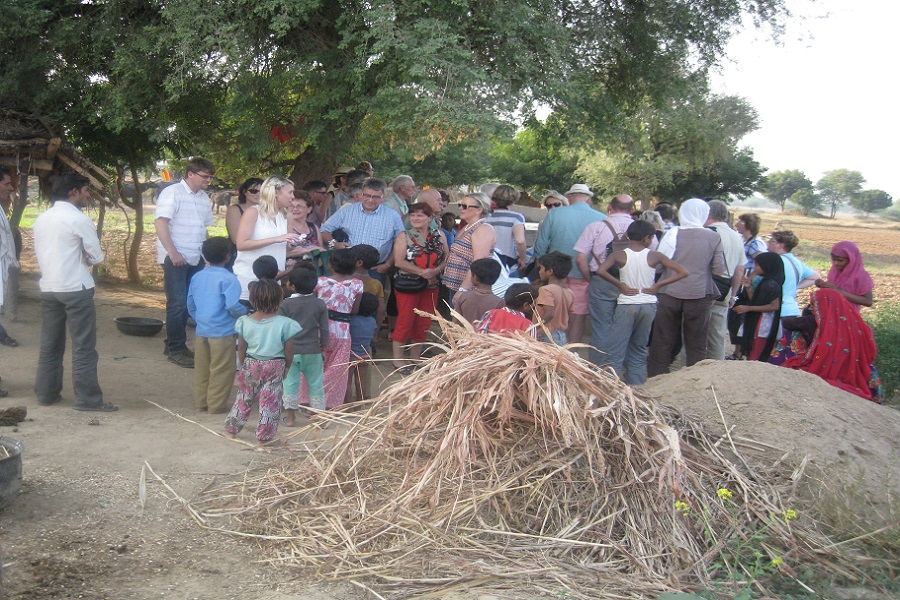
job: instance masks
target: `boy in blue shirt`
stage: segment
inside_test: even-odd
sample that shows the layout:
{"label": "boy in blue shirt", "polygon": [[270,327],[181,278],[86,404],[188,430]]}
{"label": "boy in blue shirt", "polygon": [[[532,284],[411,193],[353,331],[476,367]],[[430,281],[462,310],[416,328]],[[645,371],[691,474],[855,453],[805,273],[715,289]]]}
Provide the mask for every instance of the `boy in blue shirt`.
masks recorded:
{"label": "boy in blue shirt", "polygon": [[201,251],[209,265],[194,276],[189,286],[187,302],[189,314],[197,323],[195,345],[195,408],[199,411],[214,413],[224,413],[228,411],[236,364],[235,325],[237,318],[247,312],[240,302],[241,287],[237,277],[225,268],[231,256],[231,245],[226,237],[211,237],[204,241]]}

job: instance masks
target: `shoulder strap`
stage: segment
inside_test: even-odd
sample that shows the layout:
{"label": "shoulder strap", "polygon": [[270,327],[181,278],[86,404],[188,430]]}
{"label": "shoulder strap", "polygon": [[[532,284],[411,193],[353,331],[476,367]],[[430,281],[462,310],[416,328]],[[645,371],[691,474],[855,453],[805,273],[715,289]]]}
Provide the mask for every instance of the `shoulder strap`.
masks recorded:
{"label": "shoulder strap", "polygon": [[799,288],[799,284],[801,281],[800,275],[799,271],[793,261],[789,257],[787,260],[790,264],[795,273],[795,275],[797,279],[797,285]]}
{"label": "shoulder strap", "polygon": [[621,241],[625,236],[624,232],[620,235],[615,229],[608,219],[603,221],[607,226],[610,230],[613,235],[613,241]]}

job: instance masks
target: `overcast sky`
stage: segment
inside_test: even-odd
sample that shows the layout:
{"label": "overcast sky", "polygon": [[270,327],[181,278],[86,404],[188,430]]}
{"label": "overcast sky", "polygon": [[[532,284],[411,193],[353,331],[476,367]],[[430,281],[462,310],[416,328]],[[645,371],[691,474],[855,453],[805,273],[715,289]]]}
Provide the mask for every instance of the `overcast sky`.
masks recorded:
{"label": "overcast sky", "polygon": [[884,189],[896,199],[900,196],[900,116],[900,108],[897,27],[900,20],[900,3],[881,0],[786,0],[794,15],[778,45],[766,30],[747,29],[732,40],[720,72],[713,77],[714,91],[746,97],[759,112],[761,128],[744,139],[743,144],[753,147],[756,159],[771,171],[800,168],[814,183],[825,171],[840,168],[859,170],[867,180],[865,188]]}

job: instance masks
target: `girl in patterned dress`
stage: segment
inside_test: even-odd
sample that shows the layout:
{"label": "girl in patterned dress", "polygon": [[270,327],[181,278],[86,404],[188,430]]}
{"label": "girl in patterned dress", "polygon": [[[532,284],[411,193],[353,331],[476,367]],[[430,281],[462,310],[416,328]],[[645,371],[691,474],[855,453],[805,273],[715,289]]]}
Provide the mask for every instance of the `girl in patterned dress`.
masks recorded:
{"label": "girl in patterned dress", "polygon": [[237,383],[238,391],[236,400],[225,421],[225,428],[230,437],[235,437],[247,423],[254,400],[259,403],[259,419],[256,435],[258,441],[262,443],[268,442],[275,438],[280,417],[283,382],[287,369],[293,361],[294,343],[293,337],[300,332],[300,325],[292,319],[276,314],[283,298],[283,293],[279,284],[269,278],[249,283],[250,301],[256,312],[240,317],[235,324],[235,330],[238,334],[238,358],[241,365]]}
{"label": "girl in patterned dress", "polygon": [[[333,409],[343,404],[348,382],[348,372],[350,360],[351,340],[349,324],[350,316],[358,312],[363,291],[363,283],[353,276],[356,266],[356,255],[352,249],[340,249],[334,251],[329,261],[329,266],[332,272],[331,276],[319,278],[316,290],[317,297],[324,301],[329,311],[329,344],[325,352],[324,371],[324,384],[326,400],[326,409]],[[308,392],[300,388],[300,401],[304,406],[309,404]]]}

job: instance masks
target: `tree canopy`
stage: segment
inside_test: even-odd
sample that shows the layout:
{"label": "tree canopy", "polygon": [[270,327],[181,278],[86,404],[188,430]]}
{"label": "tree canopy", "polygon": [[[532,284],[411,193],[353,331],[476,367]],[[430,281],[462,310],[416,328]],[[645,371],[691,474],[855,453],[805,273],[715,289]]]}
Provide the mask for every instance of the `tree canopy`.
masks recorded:
{"label": "tree canopy", "polygon": [[693,196],[729,200],[748,196],[756,189],[762,177],[763,168],[755,161],[751,150],[739,147],[739,141],[758,126],[757,113],[745,100],[732,96],[717,96],[709,94],[700,82],[680,97],[660,107],[647,103],[632,116],[626,117],[617,133],[600,140],[595,151],[583,153],[577,172],[600,191],[609,195],[626,191],[637,200],[648,201],[652,198],[680,201]]}
{"label": "tree canopy", "polygon": [[[791,199],[794,194],[802,190],[812,190],[813,184],[802,171],[794,169],[788,169],[771,173],[765,177],[762,186],[762,192],[766,197],[774,202],[778,203],[783,211],[787,200]],[[810,197],[806,195],[801,196],[808,202]]]}
{"label": "tree canopy", "polygon": [[776,23],[784,13],[782,0],[629,0],[613,3],[592,0],[460,0],[448,3],[419,0],[347,0],[339,3],[308,0],[175,1],[97,0],[91,2],[26,0],[8,10],[7,42],[0,50],[7,77],[0,105],[33,111],[60,124],[75,142],[111,156],[125,154],[142,161],[166,147],[178,156],[204,151],[222,165],[222,173],[282,169],[298,180],[326,176],[339,162],[385,146],[405,149],[422,158],[447,144],[492,134],[508,122],[528,118],[538,102],[566,111],[567,120],[597,128],[610,128],[619,117],[647,105],[664,105],[693,77],[699,75],[720,56],[731,33],[748,13],[759,22]]}
{"label": "tree canopy", "polygon": [[828,171],[816,182],[815,186],[819,194],[830,208],[830,218],[834,219],[840,204],[849,203],[861,190],[866,178],[858,171],[843,169]]}
{"label": "tree canopy", "polygon": [[867,215],[874,212],[886,209],[892,206],[893,202],[892,196],[882,190],[871,189],[869,190],[862,190],[850,198],[850,205],[855,209],[865,213]]}

